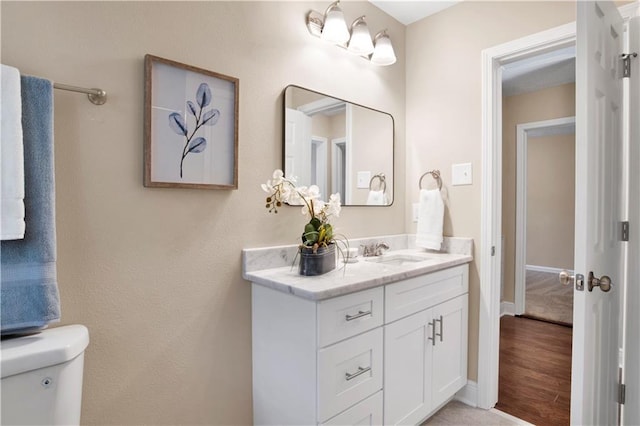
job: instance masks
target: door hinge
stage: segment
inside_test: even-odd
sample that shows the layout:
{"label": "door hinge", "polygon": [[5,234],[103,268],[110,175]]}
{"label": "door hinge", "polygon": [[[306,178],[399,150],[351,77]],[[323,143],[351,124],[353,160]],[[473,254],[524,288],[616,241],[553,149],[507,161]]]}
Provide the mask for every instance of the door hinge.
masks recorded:
{"label": "door hinge", "polygon": [[618,403],[621,404],[625,404],[626,394],[626,385],[621,383],[619,384],[618,395]]}
{"label": "door hinge", "polygon": [[621,222],[621,241],[626,242],[630,241],[629,240],[629,223],[628,221],[625,221]]}
{"label": "door hinge", "polygon": [[496,248],[497,247],[493,246],[491,248],[491,256],[495,256],[496,252]]}
{"label": "door hinge", "polygon": [[629,78],[631,73],[631,58],[633,57],[637,57],[637,53],[633,52],[635,53],[626,54],[622,54],[621,56],[622,62],[622,77],[625,78]]}

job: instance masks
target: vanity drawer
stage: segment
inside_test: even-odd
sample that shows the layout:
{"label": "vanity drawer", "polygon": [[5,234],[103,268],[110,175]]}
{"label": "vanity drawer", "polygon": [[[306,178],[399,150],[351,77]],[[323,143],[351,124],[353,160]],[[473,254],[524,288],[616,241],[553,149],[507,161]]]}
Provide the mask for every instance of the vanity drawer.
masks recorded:
{"label": "vanity drawer", "polygon": [[370,289],[322,301],[318,305],[318,346],[323,347],[366,331],[370,330],[383,324],[383,310],[384,292],[382,287]]}
{"label": "vanity drawer", "polygon": [[345,411],[322,424],[327,426],[352,425],[358,425],[363,426],[367,425],[372,426],[383,424],[383,415],[382,411],[383,403],[383,391],[380,391]]}
{"label": "vanity drawer", "polygon": [[468,292],[468,263],[452,268],[446,269],[385,286],[385,298],[386,324],[417,312],[449,299]]}
{"label": "vanity drawer", "polygon": [[380,327],[363,334],[318,351],[318,421],[323,422],[335,415],[358,403],[382,388],[383,367],[383,331]]}

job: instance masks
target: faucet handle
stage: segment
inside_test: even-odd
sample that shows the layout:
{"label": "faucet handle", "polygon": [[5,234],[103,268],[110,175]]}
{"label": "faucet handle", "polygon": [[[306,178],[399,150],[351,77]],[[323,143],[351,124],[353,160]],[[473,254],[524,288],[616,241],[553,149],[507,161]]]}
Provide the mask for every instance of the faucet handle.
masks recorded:
{"label": "faucet handle", "polygon": [[386,242],[382,241],[382,242],[377,243],[375,247],[375,256],[379,256],[383,254],[383,250],[387,250],[390,248],[388,244]]}

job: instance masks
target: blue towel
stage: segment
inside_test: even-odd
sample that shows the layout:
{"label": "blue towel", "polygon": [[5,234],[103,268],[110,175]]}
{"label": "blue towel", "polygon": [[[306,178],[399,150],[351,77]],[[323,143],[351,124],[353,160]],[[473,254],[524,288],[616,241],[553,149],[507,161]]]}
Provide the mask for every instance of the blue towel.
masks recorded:
{"label": "blue towel", "polygon": [[0,298],[1,310],[0,331],[2,335],[33,331],[60,319],[60,308],[56,268],[55,192],[54,169],[53,122],[53,86],[51,81],[29,76],[21,76],[22,94],[22,117],[25,170],[25,211],[26,231],[24,240],[1,241],[0,250]]}

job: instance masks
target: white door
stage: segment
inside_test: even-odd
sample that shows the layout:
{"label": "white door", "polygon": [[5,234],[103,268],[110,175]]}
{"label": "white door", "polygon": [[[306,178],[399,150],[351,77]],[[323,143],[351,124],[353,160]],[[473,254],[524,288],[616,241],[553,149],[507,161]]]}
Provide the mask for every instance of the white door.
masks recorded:
{"label": "white door", "polygon": [[[620,299],[623,282],[620,232],[621,210],[622,133],[621,129],[622,97],[619,56],[622,52],[623,20],[612,2],[577,2],[576,113],[576,178],[575,273],[584,275],[584,291],[574,290],[573,345],[571,409],[571,423],[585,425],[617,425],[617,387],[619,348]],[[609,276],[612,282],[611,291],[605,292],[598,287],[589,292],[588,285],[590,271],[598,278]]]}
{"label": "white door", "polygon": [[311,118],[302,112],[294,109],[285,108],[285,151],[284,168],[285,176],[290,177],[296,177],[298,184],[306,186],[310,185],[311,153]]}

